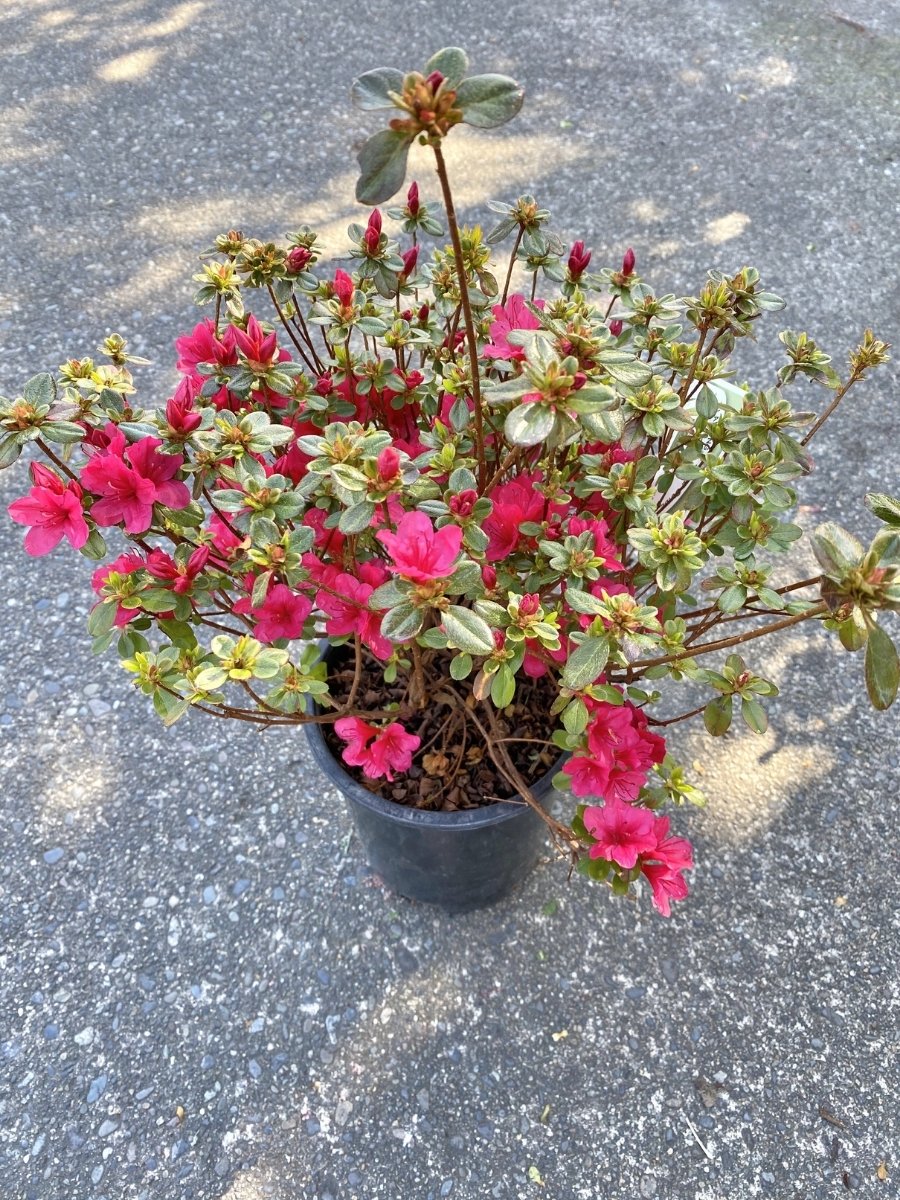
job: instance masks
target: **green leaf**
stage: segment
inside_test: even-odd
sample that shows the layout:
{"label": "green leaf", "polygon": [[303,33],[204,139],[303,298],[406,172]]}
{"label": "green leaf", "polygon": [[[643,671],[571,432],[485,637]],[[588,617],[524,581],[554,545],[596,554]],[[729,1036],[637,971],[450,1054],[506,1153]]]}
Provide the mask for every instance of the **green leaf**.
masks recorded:
{"label": "green leaf", "polygon": [[41,435],[48,441],[59,444],[71,444],[81,441],[85,435],[85,430],[80,426],[72,422],[59,421],[45,423],[41,428]]}
{"label": "green leaf", "polygon": [[21,452],[22,446],[21,442],[15,433],[4,438],[0,443],[0,470],[9,466],[18,459]]}
{"label": "green leaf", "polygon": [[458,681],[466,678],[471,672],[473,665],[473,661],[470,655],[466,653],[460,653],[453,658],[450,663],[450,674],[453,679]]}
{"label": "green leaf", "polygon": [[742,717],[746,725],[755,733],[764,734],[768,725],[767,713],[759,702],[749,697],[742,698],[741,709]]}
{"label": "green leaf", "polygon": [[504,431],[508,440],[515,445],[532,446],[544,442],[553,429],[556,422],[556,414],[547,406],[532,401],[518,406],[510,411],[505,420]]}
{"label": "green leaf", "polygon": [[721,736],[727,732],[732,722],[733,708],[731,696],[723,696],[709,702],[703,712],[704,722],[708,732],[713,736]]}
{"label": "green leaf", "polygon": [[468,609],[458,605],[451,605],[442,615],[442,624],[448,638],[448,644],[452,647],[473,655],[486,655],[493,652],[495,645],[491,628],[480,616]]}
{"label": "green leaf", "polygon": [[344,510],[341,515],[338,528],[343,534],[357,534],[368,528],[375,513],[375,505],[369,501],[361,501]]}
{"label": "green leaf", "polygon": [[409,601],[404,601],[385,612],[380,628],[383,636],[392,642],[403,642],[415,636],[421,626],[423,618],[421,611]]}
{"label": "green leaf", "polygon": [[226,672],[218,667],[212,666],[203,669],[193,678],[194,686],[199,690],[207,692],[212,692],[219,688],[226,682],[228,677]]}
{"label": "green leaf", "polygon": [[181,649],[191,650],[197,645],[197,639],[191,625],[184,621],[162,619],[158,622],[160,630],[168,637],[172,644]]}
{"label": "green leaf", "polygon": [[404,77],[403,72],[395,68],[382,67],[368,71],[354,81],[351,87],[351,100],[359,108],[365,110],[374,110],[394,107],[394,102],[390,97],[389,92],[402,94]]}
{"label": "green leaf", "polygon": [[595,681],[605,667],[609,653],[609,646],[606,638],[591,637],[582,642],[570,656],[563,669],[562,682],[565,687],[573,691],[579,691]]}
{"label": "green leaf", "polygon": [[53,379],[49,373],[44,372],[34,376],[25,383],[23,391],[24,399],[29,403],[35,405],[52,405],[55,399],[56,391]]}
{"label": "green leaf", "polygon": [[563,711],[561,719],[566,731],[573,736],[578,737],[583,733],[587,725],[589,717],[587,706],[580,697],[575,697]]}
{"label": "green leaf", "polygon": [[116,603],[110,600],[97,603],[90,611],[87,621],[87,628],[92,637],[101,637],[110,631],[113,627],[117,609]]}
{"label": "green leaf", "polygon": [[599,352],[596,356],[597,360],[611,377],[619,382],[631,387],[640,387],[649,381],[652,377],[652,371],[650,367],[627,351],[613,349]]}
{"label": "green leaf", "polygon": [[900,528],[900,501],[885,494],[879,493],[867,493],[865,497],[865,504],[875,516],[890,526]]}
{"label": "green leaf", "polygon": [[826,574],[838,580],[842,579],[858,566],[864,555],[864,549],[857,539],[840,526],[832,522],[827,522],[817,527],[810,539],[811,545],[816,558]]}
{"label": "green leaf", "polygon": [[405,180],[408,152],[413,139],[409,134],[388,129],[380,132],[367,140],[357,156],[361,173],[356,186],[356,198],[361,204],[378,205],[388,200],[402,187]]}
{"label": "green leaf", "polygon": [[455,89],[464,78],[469,66],[469,60],[465,50],[458,47],[447,47],[437,51],[426,64],[423,73],[426,77],[436,70],[443,75],[448,86]]}
{"label": "green leaf", "polygon": [[596,616],[603,612],[605,603],[602,599],[590,593],[574,587],[567,587],[565,594],[565,602],[575,611],[587,615]]}
{"label": "green leaf", "polygon": [[867,689],[872,705],[876,710],[883,711],[890,707],[896,698],[900,684],[900,661],[896,648],[888,634],[873,620],[869,625],[869,637],[866,645],[865,666],[865,676]]}
{"label": "green leaf", "polygon": [[511,120],[521,108],[524,97],[524,88],[511,78],[496,74],[485,74],[465,79],[458,87],[455,107],[463,111],[465,123],[478,128],[494,128]]}
{"label": "green leaf", "polygon": [[514,675],[508,664],[504,663],[493,675],[491,686],[491,699],[496,709],[502,709],[508,706],[514,698],[516,685]]}

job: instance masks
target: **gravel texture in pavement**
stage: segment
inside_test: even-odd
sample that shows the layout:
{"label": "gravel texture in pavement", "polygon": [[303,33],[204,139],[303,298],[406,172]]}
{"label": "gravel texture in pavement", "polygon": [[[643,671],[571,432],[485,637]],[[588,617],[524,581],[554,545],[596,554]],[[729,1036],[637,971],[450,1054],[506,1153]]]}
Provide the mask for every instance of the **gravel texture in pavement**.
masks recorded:
{"label": "gravel texture in pavement", "polygon": [[[315,771],[300,735],[252,732],[194,715],[165,732],[111,657],[92,659],[83,622],[91,600],[88,563],[61,550],[34,564],[20,552],[21,530],[0,522],[0,735],[3,760],[0,886],[0,1195],[11,1200],[471,1200],[559,1200],[816,1200],[900,1195],[896,797],[900,791],[898,714],[872,715],[863,697],[861,661],[799,632],[753,658],[785,686],[763,738],[737,731],[712,746],[687,730],[675,740],[710,799],[707,810],[674,818],[698,847],[691,896],[668,922],[542,865],[505,904],[452,919],[385,893],[368,871],[337,796]],[[467,218],[488,220],[484,200],[533,190],[568,239],[584,238],[598,262],[616,262],[628,244],[659,291],[695,292],[708,269],[753,264],[791,306],[770,320],[742,361],[761,386],[770,384],[780,327],[804,328],[841,358],[865,326],[900,342],[897,244],[900,21],[891,0],[669,0],[389,4],[136,0],[8,0],[0,9],[0,391],[8,396],[31,374],[89,352],[114,328],[155,363],[138,377],[143,394],[166,398],[173,384],[172,340],[197,318],[191,299],[197,252],[228,226],[271,237],[306,222],[323,226],[335,248],[352,217],[353,154],[376,120],[349,107],[352,76],[376,64],[416,65],[443,43],[469,46],[476,69],[508,71],[528,88],[522,117],[497,134],[454,133],[451,166]],[[834,519],[870,533],[864,490],[900,490],[900,418],[895,367],[888,367],[817,438],[818,470],[804,483],[800,520]],[[27,488],[24,465],[0,475],[3,505]],[[435,180],[421,163],[423,195],[436,196]]]}

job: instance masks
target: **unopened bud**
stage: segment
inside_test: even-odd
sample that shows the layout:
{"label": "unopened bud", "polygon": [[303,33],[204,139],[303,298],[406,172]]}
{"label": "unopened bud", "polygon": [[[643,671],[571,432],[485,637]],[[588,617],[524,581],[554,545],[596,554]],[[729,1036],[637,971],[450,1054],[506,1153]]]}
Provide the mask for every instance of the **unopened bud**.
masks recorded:
{"label": "unopened bud", "polygon": [[291,249],[286,256],[285,264],[289,272],[293,274],[297,274],[305,270],[312,257],[311,251],[307,247],[297,246]]}
{"label": "unopened bud", "polygon": [[407,194],[407,210],[411,216],[415,217],[418,213],[420,208],[418,183],[414,181],[411,184]]}
{"label": "unopened bud", "polygon": [[481,571],[482,580],[487,590],[492,590],[496,587],[497,579],[497,573],[495,567],[488,565],[484,565]]}
{"label": "unopened bud", "polygon": [[443,75],[440,71],[435,70],[428,76],[426,81],[433,91],[437,90],[443,82],[445,77]]}
{"label": "unopened bud", "polygon": [[478,497],[478,493],[473,489],[467,489],[449,498],[449,509],[454,515],[465,518],[470,516]]}
{"label": "unopened bud", "polygon": [[521,599],[519,605],[519,611],[520,615],[530,617],[535,616],[541,608],[540,596],[535,593],[524,595]]}
{"label": "unopened bud", "polygon": [[636,260],[633,249],[629,247],[626,251],[623,260],[621,274],[626,277],[630,276],[634,272]]}
{"label": "unopened bud", "polygon": [[570,275],[573,280],[577,280],[587,268],[591,260],[592,252],[585,249],[584,241],[578,241],[573,244],[571,249],[568,261],[568,268]]}
{"label": "unopened bud", "polygon": [[415,269],[417,262],[419,250],[416,245],[403,253],[402,257],[403,261],[403,269],[401,273],[403,277],[407,277],[411,275]]}
{"label": "unopened bud", "polygon": [[613,336],[618,337],[621,333],[623,328],[623,324],[622,320],[616,319],[610,321],[608,327]]}
{"label": "unopened bud", "polygon": [[376,460],[379,479],[386,483],[395,479],[399,473],[400,465],[400,453],[392,446],[387,446],[379,454]]}

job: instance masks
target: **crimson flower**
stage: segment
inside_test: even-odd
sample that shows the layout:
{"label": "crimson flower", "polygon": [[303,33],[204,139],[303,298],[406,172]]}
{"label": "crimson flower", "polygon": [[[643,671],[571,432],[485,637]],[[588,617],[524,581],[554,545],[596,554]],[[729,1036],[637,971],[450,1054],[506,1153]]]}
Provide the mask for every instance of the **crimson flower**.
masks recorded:
{"label": "crimson flower", "polygon": [[207,545],[195,548],[184,567],[180,565],[164,551],[158,548],[151,550],[147,558],[146,569],[151,576],[161,582],[169,583],[176,594],[186,594],[192,590],[195,579],[204,569],[209,559],[211,551]]}
{"label": "crimson flower", "polygon": [[680,871],[673,870],[663,864],[642,863],[641,868],[642,873],[651,887],[653,905],[662,916],[667,917],[671,915],[671,901],[684,899],[688,894],[688,885]]}
{"label": "crimson flower", "polygon": [[590,858],[602,858],[614,862],[626,869],[634,867],[640,855],[655,849],[657,844],[655,825],[657,819],[650,810],[628,804],[614,798],[609,798],[602,807],[589,805],[583,812],[582,819],[588,832],[596,839],[590,850]]}
{"label": "crimson flower", "polygon": [[295,639],[301,635],[304,624],[312,609],[311,600],[295,592],[287,584],[275,584],[268,589],[264,603],[259,608],[252,608],[250,598],[245,598],[236,602],[232,609],[237,613],[249,613],[255,620],[254,635],[260,642],[270,643],[282,638]]}
{"label": "crimson flower", "polygon": [[489,561],[499,561],[508,557],[517,548],[522,537],[518,527],[524,522],[541,522],[544,510],[544,498],[536,489],[535,485],[540,479],[539,474],[523,474],[495,488],[491,494],[493,509],[485,521],[483,528],[489,539],[486,555]]}
{"label": "crimson flower", "polygon": [[176,339],[175,345],[178,356],[176,366],[178,371],[186,375],[194,374],[198,365],[202,363],[210,363],[218,365],[235,365],[237,361],[234,338],[234,329],[230,324],[225,326],[221,339],[218,337],[214,321],[210,318],[206,318],[193,328],[192,332]]}
{"label": "crimson flower", "polygon": [[362,641],[382,662],[391,659],[394,646],[379,632],[384,611],[373,611],[368,608],[368,600],[374,590],[386,578],[386,572],[377,563],[361,563],[359,567],[360,574],[369,578],[361,579],[348,573],[338,571],[329,573],[321,582],[326,583],[330,591],[321,590],[316,594],[315,605],[329,618],[325,623],[325,631],[328,635],[341,636],[357,633]]}
{"label": "crimson flower", "polygon": [[190,502],[190,493],[185,484],[173,478],[184,463],[183,456],[160,453],[161,440],[151,437],[146,437],[128,447],[118,430],[119,436],[110,442],[109,452],[95,454],[82,471],[81,480],[87,489],[102,498],[92,505],[91,515],[96,524],[103,527],[116,525],[123,521],[126,533],[142,533],[148,530],[152,522],[153,505],[158,502],[174,509],[185,508]]}
{"label": "crimson flower", "polygon": [[252,315],[248,318],[246,332],[233,326],[233,335],[236,344],[246,359],[251,369],[265,371],[270,367],[277,353],[277,341],[275,332],[265,334],[256,318]]}
{"label": "crimson flower", "polygon": [[88,540],[89,530],[83,511],[81,486],[74,482],[63,482],[54,472],[40,464],[34,463],[31,467],[33,486],[27,495],[9,504],[8,513],[15,522],[31,527],[25,536],[24,547],[29,555],[38,556],[48,553],[65,538],[73,548],[80,549]]}
{"label": "crimson flower", "polygon": [[407,772],[412,764],[412,757],[420,743],[420,737],[408,733],[400,723],[394,722],[380,730],[358,717],[344,717],[334,723],[335,733],[349,744],[342,753],[342,758],[348,765],[361,767],[368,778],[384,778],[393,782],[395,772]]}
{"label": "crimson flower", "polygon": [[424,513],[415,511],[404,513],[397,526],[396,534],[384,529],[376,535],[387,550],[394,563],[389,569],[394,573],[415,583],[429,583],[452,574],[462,540],[462,529],[455,525],[446,525],[439,530],[435,530],[430,520]]}
{"label": "crimson flower", "polygon": [[199,388],[197,381],[188,376],[181,381],[173,397],[168,400],[165,411],[167,421],[172,431],[177,437],[188,437],[202,423],[202,415],[194,406],[194,401]]}
{"label": "crimson flower", "polygon": [[[540,323],[527,306],[524,297],[518,294],[512,294],[505,305],[492,306],[493,321],[490,327],[490,336],[493,344],[485,346],[481,352],[484,357],[508,360],[522,360],[526,357],[523,346],[511,345],[507,340],[508,334],[516,330],[540,329]],[[544,301],[540,300],[535,303],[538,308],[543,308]]]}

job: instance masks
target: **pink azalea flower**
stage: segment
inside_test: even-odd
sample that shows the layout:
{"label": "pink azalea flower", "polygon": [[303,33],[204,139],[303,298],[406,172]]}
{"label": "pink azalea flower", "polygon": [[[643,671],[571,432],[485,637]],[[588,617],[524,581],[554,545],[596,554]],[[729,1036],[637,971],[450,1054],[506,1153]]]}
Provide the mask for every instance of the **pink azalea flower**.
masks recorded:
{"label": "pink azalea flower", "polygon": [[[356,633],[380,660],[387,661],[393,653],[392,644],[380,633],[380,625],[383,613],[369,610],[366,603],[374,590],[373,583],[363,581],[353,575],[338,571],[328,582],[329,591],[320,590],[316,596],[315,605],[329,618],[325,623],[325,633],[340,636]],[[370,565],[361,563],[361,568]]]}
{"label": "pink azalea flower", "polygon": [[335,732],[348,744],[342,752],[343,761],[351,766],[365,767],[369,763],[368,745],[378,732],[377,728],[360,718],[353,716],[341,718],[334,723]]}
{"label": "pink azalea flower", "polygon": [[199,379],[186,376],[179,385],[173,397],[168,400],[165,411],[167,421],[174,434],[186,438],[201,424],[202,415],[195,407],[195,401],[200,389]]}
{"label": "pink azalea flower", "polygon": [[174,559],[158,547],[151,550],[147,559],[146,568],[151,576],[161,582],[169,583],[176,594],[190,594],[197,576],[204,570],[210,556],[210,547],[201,546],[194,550],[184,566],[179,566]]}
{"label": "pink azalea flower", "polygon": [[397,525],[396,534],[384,529],[376,535],[386,548],[393,562],[390,571],[416,583],[429,583],[452,574],[462,540],[462,529],[455,525],[445,525],[439,530],[435,530],[430,520],[423,512],[405,512]]}
{"label": "pink azalea flower", "polygon": [[412,764],[412,757],[420,743],[420,737],[408,733],[400,723],[394,722],[380,730],[357,717],[344,717],[335,722],[335,733],[349,744],[342,753],[342,758],[348,765],[361,767],[368,778],[384,778],[393,782],[395,772],[407,772]]}
{"label": "pink azalea flower", "polygon": [[606,758],[598,758],[581,754],[575,754],[564,764],[563,772],[570,776],[572,793],[577,797],[593,796],[601,797],[606,794],[609,783],[611,764]]}
{"label": "pink azalea flower", "polygon": [[111,441],[108,452],[95,454],[82,471],[81,482],[92,492],[102,498],[93,504],[90,514],[97,525],[106,527],[123,523],[127,533],[143,533],[151,526],[153,505],[158,502],[175,509],[183,508],[190,503],[190,492],[184,483],[173,479],[183,463],[183,456],[159,453],[160,439],[146,437],[127,447],[120,433],[119,437]]}
{"label": "pink azalea flower", "polygon": [[282,638],[293,639],[300,637],[305,622],[312,610],[310,599],[295,592],[287,584],[276,584],[269,587],[263,605],[252,609],[249,597],[238,601],[232,606],[236,613],[249,613],[255,620],[254,635],[260,642],[270,643]]}
{"label": "pink azalea flower", "polygon": [[603,807],[590,806],[585,809],[582,818],[587,830],[596,840],[590,851],[590,857],[601,858],[614,862],[626,869],[634,867],[640,855],[656,848],[657,842],[655,827],[656,818],[650,810],[638,807],[611,798],[606,800]]}
{"label": "pink azalea flower", "polygon": [[[483,357],[510,360],[523,360],[525,356],[524,347],[508,344],[507,335],[516,330],[540,329],[540,323],[528,308],[524,297],[515,293],[509,297],[505,306],[497,305],[492,308],[494,319],[490,327],[490,336],[493,344],[485,346],[482,350]],[[536,307],[543,309],[543,301],[536,301]]]}
{"label": "pink azalea flower", "polygon": [[175,345],[178,356],[176,366],[178,371],[186,375],[195,375],[198,364],[205,363],[220,365],[235,365],[237,361],[234,339],[234,328],[230,325],[226,325],[220,338],[216,336],[215,325],[212,319],[208,318],[196,325],[192,332],[176,339]]}
{"label": "pink azalea flower", "polygon": [[494,508],[484,523],[483,528],[490,540],[485,554],[489,561],[500,561],[510,556],[517,548],[522,538],[518,528],[524,522],[539,522],[543,519],[545,499],[534,487],[541,479],[540,473],[522,474],[494,489],[490,497]]}
{"label": "pink azalea flower", "polygon": [[[246,332],[236,327],[232,327],[234,340],[238,348],[244,356],[251,369],[264,372],[271,366],[278,353],[276,333],[265,334],[255,316],[249,315]],[[289,356],[285,353],[278,358],[283,361]]]}
{"label": "pink azalea flower", "polygon": [[26,496],[12,502],[7,509],[13,521],[31,527],[25,536],[24,547],[29,555],[38,556],[48,553],[65,538],[73,548],[78,549],[85,545],[89,535],[89,529],[83,511],[81,487],[73,481],[63,482],[54,472],[40,464],[31,464],[31,474],[34,485]]}
{"label": "pink azalea flower", "polygon": [[666,866],[648,863],[642,865],[641,869],[651,888],[653,905],[662,916],[667,917],[671,916],[671,901],[683,900],[688,894],[688,884],[681,873]]}
{"label": "pink azalea flower", "polygon": [[394,779],[394,772],[407,772],[412,764],[412,758],[420,743],[420,739],[417,735],[409,734],[399,722],[393,722],[383,729],[374,740],[369,751],[370,756],[369,769],[364,767],[364,773],[374,778],[385,776],[389,782]]}

